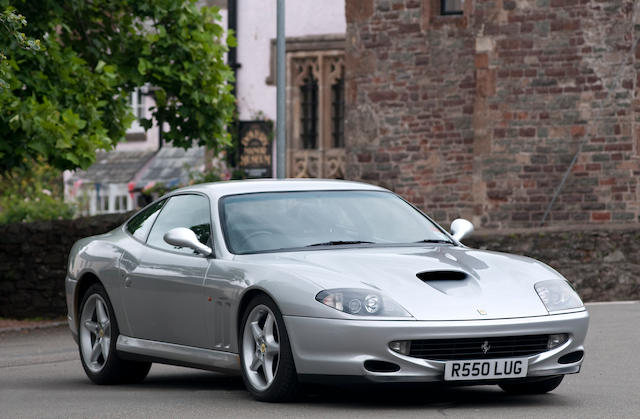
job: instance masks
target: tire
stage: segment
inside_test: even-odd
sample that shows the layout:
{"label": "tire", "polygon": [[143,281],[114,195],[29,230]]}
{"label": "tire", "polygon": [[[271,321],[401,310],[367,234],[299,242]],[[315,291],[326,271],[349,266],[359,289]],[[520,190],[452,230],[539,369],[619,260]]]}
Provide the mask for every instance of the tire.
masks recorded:
{"label": "tire", "polygon": [[119,335],[119,331],[114,311],[104,287],[97,283],[90,286],[83,296],[79,312],[78,331],[78,344],[81,362],[86,374],[91,381],[98,385],[136,383],[141,382],[147,375],[151,366],[151,362],[137,362],[124,360],[118,357],[116,349],[116,342]]}
{"label": "tire", "polygon": [[251,300],[243,314],[239,330],[239,349],[242,377],[248,391],[256,400],[268,402],[279,402],[293,400],[298,396],[298,387],[297,376],[290,344],[281,313],[272,299],[265,295],[258,295]]}
{"label": "tire", "polygon": [[552,391],[558,387],[562,381],[564,377],[561,375],[537,381],[520,383],[506,384],[502,384],[498,385],[507,393],[520,395],[525,394],[543,394]]}

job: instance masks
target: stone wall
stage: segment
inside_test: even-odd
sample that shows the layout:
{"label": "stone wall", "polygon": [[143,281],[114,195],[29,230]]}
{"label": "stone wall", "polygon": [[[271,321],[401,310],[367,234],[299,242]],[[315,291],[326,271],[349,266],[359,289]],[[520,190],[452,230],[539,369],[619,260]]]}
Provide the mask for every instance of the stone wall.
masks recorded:
{"label": "stone wall", "polygon": [[470,247],[500,251],[528,256],[546,263],[564,275],[576,288],[585,301],[640,300],[640,228],[636,228],[578,229],[558,231],[550,230],[534,232],[529,230],[524,230],[509,232],[479,232],[463,242]]}
{"label": "stone wall", "polygon": [[465,0],[463,16],[440,16],[438,0],[346,0],[346,101],[347,177],[377,183],[395,190],[420,206],[442,223],[463,216],[488,229],[537,227],[576,154],[577,159],[544,225],[554,226],[596,224],[638,225],[640,221],[640,71],[640,1],[624,0]]}
{"label": "stone wall", "polygon": [[[572,282],[586,301],[621,300],[640,299],[640,228],[632,229],[609,228],[605,229],[550,231],[479,232],[464,242],[471,247],[521,254],[541,260],[558,270]],[[109,231],[124,221],[126,214],[93,217],[69,221],[65,220],[0,226],[0,317],[20,318],[29,317],[60,317],[66,314],[64,282],[68,254],[73,243],[80,238]]]}
{"label": "stone wall", "polygon": [[43,317],[59,317],[66,315],[66,305],[64,283],[67,266],[67,258],[72,245],[81,238],[106,232],[121,224],[131,214],[115,214],[68,220],[61,220],[18,224],[0,225],[0,317],[22,318]]}

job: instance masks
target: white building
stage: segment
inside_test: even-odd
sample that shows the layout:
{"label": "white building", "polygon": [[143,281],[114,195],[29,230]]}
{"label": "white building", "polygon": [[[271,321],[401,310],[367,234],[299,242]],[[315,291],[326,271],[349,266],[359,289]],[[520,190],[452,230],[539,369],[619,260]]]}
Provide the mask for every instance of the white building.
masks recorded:
{"label": "white building", "polygon": [[[344,45],[346,25],[344,0],[290,0],[285,2],[286,9],[285,18],[287,81],[287,177],[330,177],[339,178],[344,176],[344,141],[343,134],[344,112]],[[275,47],[276,31],[276,0],[237,0],[237,61],[240,66],[237,71],[237,100],[240,120],[250,120],[263,117],[276,121],[276,51]]]}
{"label": "white building", "polygon": [[[287,55],[287,177],[344,177],[344,40],[346,28],[344,0],[287,0],[285,18]],[[65,172],[65,200],[76,203],[82,215],[130,211],[140,206],[140,190],[158,183],[171,184],[184,184],[190,171],[204,170],[205,152],[203,148],[196,148],[186,151],[160,144],[158,127],[154,126],[146,132],[136,121],[127,132],[126,141],[120,142],[113,151],[98,153],[96,163],[86,171]],[[276,48],[276,0],[203,0],[202,4],[220,7],[224,26],[233,25],[233,10],[235,14],[237,46],[236,51],[236,96],[240,122],[269,120],[276,124]],[[131,102],[135,117],[148,117],[152,101],[144,86],[132,93]],[[272,173],[275,176],[275,143],[271,149]]]}

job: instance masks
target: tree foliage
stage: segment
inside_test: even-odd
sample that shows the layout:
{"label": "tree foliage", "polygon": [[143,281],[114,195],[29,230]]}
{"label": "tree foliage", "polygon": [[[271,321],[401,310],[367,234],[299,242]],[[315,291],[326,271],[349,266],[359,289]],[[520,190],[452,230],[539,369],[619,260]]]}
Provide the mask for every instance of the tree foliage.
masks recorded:
{"label": "tree foliage", "polygon": [[15,9],[10,7],[3,10],[0,9],[0,41],[4,40],[4,42],[0,42],[0,89],[4,89],[9,86],[5,80],[10,71],[9,63],[4,52],[7,52],[9,44],[13,43],[15,47],[36,51],[40,50],[40,41],[35,39],[29,38],[21,31],[22,27],[26,25],[26,21],[25,17],[15,12]]}
{"label": "tree foliage", "polygon": [[[58,169],[86,168],[94,162],[96,149],[109,149],[124,138],[125,132],[134,119],[128,101],[129,94],[136,87],[148,85],[157,105],[152,110],[153,118],[166,122],[169,129],[163,134],[164,140],[187,149],[195,143],[217,150],[229,142],[226,126],[233,113],[234,99],[230,92],[232,73],[224,61],[224,54],[235,41],[231,36],[224,39],[224,30],[217,22],[221,18],[216,8],[199,8],[194,0],[37,0],[0,0],[0,10],[18,10],[27,22],[20,21],[10,28],[15,34],[24,29],[24,40],[39,39],[38,50],[24,47],[16,37],[0,36],[0,51],[5,54],[6,71],[1,78],[8,85],[0,90],[0,172],[6,172],[35,160],[41,160]],[[151,128],[152,120],[142,120],[141,125]]]}

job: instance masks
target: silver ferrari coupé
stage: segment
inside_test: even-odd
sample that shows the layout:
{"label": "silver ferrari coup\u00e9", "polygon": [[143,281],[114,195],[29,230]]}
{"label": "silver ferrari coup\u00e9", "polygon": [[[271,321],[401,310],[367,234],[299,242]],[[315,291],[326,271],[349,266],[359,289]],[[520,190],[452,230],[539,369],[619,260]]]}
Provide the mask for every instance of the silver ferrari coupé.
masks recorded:
{"label": "silver ferrari coup\u00e9", "polygon": [[260,401],[290,400],[299,389],[299,383],[312,381],[437,382],[464,384],[498,384],[504,391],[515,393],[544,393],[558,387],[564,375],[580,372],[589,317],[579,297],[565,278],[553,269],[531,258],[469,248],[459,241],[474,229],[470,222],[460,219],[452,222],[450,234],[415,207],[386,189],[361,183],[317,180],[260,180],[204,184],[177,190],[148,205],[115,230],[78,241],[71,250],[66,281],[69,326],[78,344],[82,364],[90,380],[99,384],[140,382],[147,374],[152,362],[165,363],[241,374],[249,392]]}

